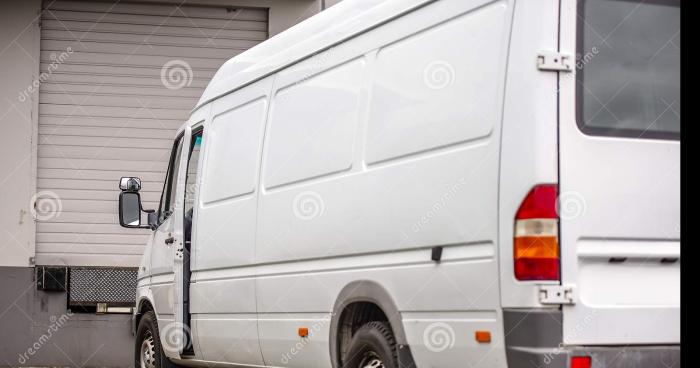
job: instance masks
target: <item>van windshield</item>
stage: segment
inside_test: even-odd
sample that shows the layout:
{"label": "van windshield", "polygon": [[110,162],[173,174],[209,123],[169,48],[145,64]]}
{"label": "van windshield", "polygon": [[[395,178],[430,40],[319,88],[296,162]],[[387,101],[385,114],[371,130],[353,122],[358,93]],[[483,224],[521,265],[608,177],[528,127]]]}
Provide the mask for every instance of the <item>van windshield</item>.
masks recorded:
{"label": "van windshield", "polygon": [[580,0],[578,11],[577,92],[577,120],[580,127],[586,134],[643,138],[678,139],[680,135],[680,0]]}

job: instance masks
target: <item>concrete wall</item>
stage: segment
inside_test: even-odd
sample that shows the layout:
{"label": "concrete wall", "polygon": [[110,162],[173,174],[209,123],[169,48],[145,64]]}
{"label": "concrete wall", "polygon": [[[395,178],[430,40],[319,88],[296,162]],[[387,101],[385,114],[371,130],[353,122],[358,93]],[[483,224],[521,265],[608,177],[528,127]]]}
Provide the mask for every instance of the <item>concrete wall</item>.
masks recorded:
{"label": "concrete wall", "polygon": [[130,315],[120,315],[70,314],[67,308],[66,293],[37,291],[33,278],[33,268],[21,267],[0,267],[0,366],[60,366],[83,367],[132,367],[133,344],[130,325]]}
{"label": "concrete wall", "polygon": [[34,238],[35,226],[30,209],[31,199],[34,193],[36,169],[35,150],[38,102],[35,94],[27,99],[20,99],[20,94],[31,87],[38,74],[39,34],[38,17],[40,6],[40,0],[30,0],[18,2],[0,1],[0,127],[3,133],[0,137],[0,210],[0,266],[30,266],[30,257],[34,256]]}

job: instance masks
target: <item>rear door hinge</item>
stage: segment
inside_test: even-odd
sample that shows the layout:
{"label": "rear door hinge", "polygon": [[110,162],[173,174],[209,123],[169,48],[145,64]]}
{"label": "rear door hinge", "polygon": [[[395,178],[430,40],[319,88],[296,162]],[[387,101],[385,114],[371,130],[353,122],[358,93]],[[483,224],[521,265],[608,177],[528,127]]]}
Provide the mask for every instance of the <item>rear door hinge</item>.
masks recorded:
{"label": "rear door hinge", "polygon": [[537,66],[539,70],[546,71],[557,71],[570,72],[573,70],[572,63],[572,59],[571,55],[550,51],[540,51],[537,55]]}
{"label": "rear door hinge", "polygon": [[570,305],[575,304],[575,287],[572,285],[539,285],[539,300],[542,305]]}

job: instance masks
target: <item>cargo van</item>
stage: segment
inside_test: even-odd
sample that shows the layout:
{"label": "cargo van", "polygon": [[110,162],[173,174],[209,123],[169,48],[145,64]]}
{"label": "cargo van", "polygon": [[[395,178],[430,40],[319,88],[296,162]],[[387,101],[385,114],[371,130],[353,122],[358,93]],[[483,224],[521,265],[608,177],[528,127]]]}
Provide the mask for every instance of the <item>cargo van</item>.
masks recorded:
{"label": "cargo van", "polygon": [[191,115],[176,135],[158,209],[142,209],[139,178],[125,176],[120,183],[120,225],[153,229],[139,271],[134,322],[136,367],[377,367],[680,367],[680,0],[346,0],[226,62],[214,76]]}

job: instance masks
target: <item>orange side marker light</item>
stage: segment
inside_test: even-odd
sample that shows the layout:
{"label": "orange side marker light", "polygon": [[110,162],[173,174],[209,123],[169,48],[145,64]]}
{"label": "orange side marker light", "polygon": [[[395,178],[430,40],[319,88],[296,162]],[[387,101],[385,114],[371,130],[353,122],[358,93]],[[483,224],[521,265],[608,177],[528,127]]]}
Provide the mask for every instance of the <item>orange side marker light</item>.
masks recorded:
{"label": "orange side marker light", "polygon": [[477,342],[482,343],[490,343],[491,341],[491,335],[489,331],[477,330],[475,333],[475,338]]}
{"label": "orange side marker light", "polygon": [[305,327],[299,327],[298,330],[298,335],[301,337],[308,337],[309,333],[309,329]]}

